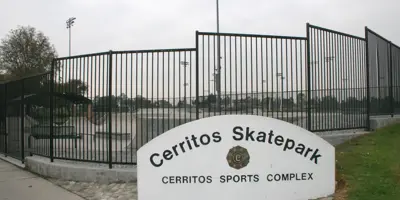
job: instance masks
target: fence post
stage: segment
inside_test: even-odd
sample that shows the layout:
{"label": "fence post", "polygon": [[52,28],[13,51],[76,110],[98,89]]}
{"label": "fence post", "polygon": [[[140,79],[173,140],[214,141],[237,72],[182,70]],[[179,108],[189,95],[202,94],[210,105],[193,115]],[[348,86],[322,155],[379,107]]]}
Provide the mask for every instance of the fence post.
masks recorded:
{"label": "fence post", "polygon": [[365,27],[365,32],[366,50],[366,79],[367,97],[367,124],[366,122],[367,131],[371,130],[370,129],[370,117],[371,113],[370,102],[370,88],[369,71],[369,67],[370,69],[369,62],[369,44],[368,33],[368,29],[369,28]]}
{"label": "fence post", "polygon": [[24,133],[25,133],[24,127],[25,109],[25,102],[24,95],[25,91],[24,80],[26,79],[22,79],[21,84],[22,88],[21,89],[22,96],[21,97],[21,113],[20,111],[21,117],[21,133],[20,137],[21,147],[21,160],[23,164],[24,162],[24,156],[25,158],[24,152],[25,150],[24,145],[25,145],[24,141],[25,137]]}
{"label": "fence post", "polygon": [[109,84],[108,82],[109,89],[108,102],[109,106],[108,129],[108,140],[109,138],[108,150],[109,156],[108,154],[109,162],[109,167],[111,170],[112,166],[112,126],[112,58],[113,54],[111,49],[109,52]]}
{"label": "fence post", "polygon": [[391,75],[395,72],[393,72],[392,53],[392,43],[390,40],[389,45],[389,68],[390,66],[388,75],[390,76],[389,79],[389,96],[390,98],[391,114],[392,119],[394,115],[394,104],[393,87],[393,75]]}
{"label": "fence post", "polygon": [[196,31],[196,119],[199,119],[199,104],[200,106],[199,97],[199,41],[198,36],[199,38],[199,33],[200,32]]}
{"label": "fence post", "polygon": [[7,112],[7,85],[9,84],[5,83],[4,90],[4,106],[5,128],[4,126],[5,130],[5,137],[4,135],[5,143],[5,152],[4,150],[5,157],[7,157],[8,151],[8,133],[7,129],[8,125],[8,122],[7,117],[8,119]]}
{"label": "fence post", "polygon": [[307,128],[310,132],[311,130],[311,124],[312,126],[311,119],[311,81],[310,56],[310,25],[311,24],[307,23],[307,69],[307,105]]}
{"label": "fence post", "polygon": [[50,86],[50,161],[53,162],[54,162],[54,149],[53,144],[54,130],[53,119],[54,115],[54,111],[53,107],[54,107],[53,103],[54,83],[54,70],[55,60],[53,59],[51,67],[51,72],[50,77],[51,75]]}

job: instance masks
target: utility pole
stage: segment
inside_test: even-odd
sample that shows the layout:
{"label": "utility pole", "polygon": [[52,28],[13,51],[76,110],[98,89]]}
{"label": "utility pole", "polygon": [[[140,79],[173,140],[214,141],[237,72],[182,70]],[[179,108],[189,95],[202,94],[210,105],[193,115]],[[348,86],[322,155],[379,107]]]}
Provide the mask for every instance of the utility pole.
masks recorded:
{"label": "utility pole", "polygon": [[73,25],[75,21],[73,21],[77,18],[74,17],[69,18],[66,22],[67,26],[67,29],[69,29],[69,56],[71,56],[71,30]]}

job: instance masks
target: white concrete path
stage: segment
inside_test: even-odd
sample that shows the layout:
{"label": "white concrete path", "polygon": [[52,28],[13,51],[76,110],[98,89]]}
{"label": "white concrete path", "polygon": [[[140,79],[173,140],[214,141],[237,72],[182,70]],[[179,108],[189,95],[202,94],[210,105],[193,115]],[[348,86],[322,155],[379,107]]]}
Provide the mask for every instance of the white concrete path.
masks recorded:
{"label": "white concrete path", "polygon": [[0,200],[58,200],[82,200],[84,199],[57,186],[46,180],[15,166],[11,164],[6,162],[0,158]]}

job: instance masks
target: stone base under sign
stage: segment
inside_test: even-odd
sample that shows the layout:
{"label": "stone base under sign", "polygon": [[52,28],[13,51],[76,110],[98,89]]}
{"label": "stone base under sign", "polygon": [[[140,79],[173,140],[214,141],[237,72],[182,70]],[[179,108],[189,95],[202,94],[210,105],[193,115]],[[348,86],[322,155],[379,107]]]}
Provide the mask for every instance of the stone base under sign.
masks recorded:
{"label": "stone base under sign", "polygon": [[137,182],[137,173],[136,166],[123,166],[113,165],[112,169],[108,169],[108,165],[104,164],[100,164],[82,163],[74,161],[67,161],[55,160],[54,162],[50,162],[50,159],[38,156],[34,156],[25,158],[25,168],[30,171],[48,178],[54,178],[67,181],[88,182],[94,182],[106,184],[115,183],[122,183]]}

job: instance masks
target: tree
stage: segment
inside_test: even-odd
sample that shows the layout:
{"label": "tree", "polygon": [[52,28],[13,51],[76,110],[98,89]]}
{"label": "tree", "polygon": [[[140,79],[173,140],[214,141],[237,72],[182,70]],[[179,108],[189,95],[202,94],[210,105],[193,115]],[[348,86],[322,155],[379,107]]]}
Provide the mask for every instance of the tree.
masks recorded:
{"label": "tree", "polygon": [[[113,94],[110,98],[110,96],[106,96],[96,97],[94,101],[93,108],[94,111],[97,112],[108,112],[111,107],[112,111],[115,111],[118,106],[117,97],[116,98]],[[111,100],[111,104],[110,106],[110,102]]]}
{"label": "tree", "polygon": [[173,107],[171,103],[166,100],[159,100],[155,102],[154,105],[155,107],[162,108],[171,108]]}
{"label": "tree", "polygon": [[84,95],[84,93],[88,90],[88,86],[82,81],[77,79],[72,79],[66,83],[55,83],[54,88],[54,89],[56,92],[67,93],[71,93],[80,95]]}
{"label": "tree", "polygon": [[139,95],[138,94],[134,100],[135,101],[135,105],[137,105],[137,108],[151,108],[152,106],[152,102],[144,97]]}
{"label": "tree", "polygon": [[306,102],[306,95],[302,93],[298,93],[300,94],[297,94],[297,97],[296,104],[301,106],[302,104],[303,106]]}
{"label": "tree", "polygon": [[337,97],[333,97],[328,95],[329,96],[325,96],[321,98],[320,105],[319,104],[320,109],[325,110],[334,111],[338,109],[339,107],[339,103],[336,98]]}
{"label": "tree", "polygon": [[34,74],[40,74],[50,70],[53,59],[57,57],[57,54],[54,46],[50,44],[49,38],[45,36],[42,32],[38,31],[33,27],[27,26],[22,26],[15,29],[11,30],[5,38],[1,40],[0,49],[0,70],[5,70],[5,72],[13,78],[18,78]]}

